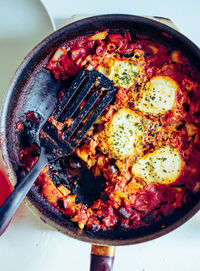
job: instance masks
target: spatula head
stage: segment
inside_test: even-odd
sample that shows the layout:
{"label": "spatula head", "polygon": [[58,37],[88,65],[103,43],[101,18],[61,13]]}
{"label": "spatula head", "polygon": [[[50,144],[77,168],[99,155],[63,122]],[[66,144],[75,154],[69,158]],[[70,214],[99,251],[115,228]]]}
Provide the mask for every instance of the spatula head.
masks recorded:
{"label": "spatula head", "polygon": [[[52,118],[62,123],[63,123],[70,118],[72,119],[70,126],[64,125],[62,130],[59,134],[55,126],[48,121],[45,122],[40,132],[40,146],[46,149],[46,154],[48,154],[49,160],[55,160],[55,156],[57,157],[66,156],[72,153],[77,147],[93,124],[102,113],[112,100],[117,92],[117,88],[113,86],[113,82],[107,78],[107,77],[95,70],[89,71],[81,70],[76,77],[73,82],[67,90],[60,103],[56,107],[52,114]],[[84,101],[86,101],[84,105],[82,105]]]}

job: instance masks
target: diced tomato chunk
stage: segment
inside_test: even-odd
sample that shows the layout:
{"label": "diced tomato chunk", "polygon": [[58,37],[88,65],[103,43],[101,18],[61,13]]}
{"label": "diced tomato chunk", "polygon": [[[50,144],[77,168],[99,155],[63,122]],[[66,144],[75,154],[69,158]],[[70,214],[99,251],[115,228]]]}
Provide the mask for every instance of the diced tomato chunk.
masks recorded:
{"label": "diced tomato chunk", "polygon": [[127,44],[124,44],[120,50],[121,53],[125,54],[129,54],[134,52],[134,49],[136,49],[135,46],[135,44],[131,43]]}
{"label": "diced tomato chunk", "polygon": [[159,206],[160,202],[159,194],[157,189],[153,186],[147,190],[140,192],[137,193],[136,196],[133,206],[136,210],[143,211],[147,212],[154,208]]}
{"label": "diced tomato chunk", "polygon": [[71,57],[72,61],[75,61],[79,59],[80,58],[82,58],[86,56],[86,50],[83,48],[79,48],[71,50]]}
{"label": "diced tomato chunk", "polygon": [[125,32],[124,36],[128,43],[129,42],[131,41],[131,36],[129,32]]}
{"label": "diced tomato chunk", "polygon": [[106,48],[106,43],[103,41],[99,41],[99,44],[96,49],[96,54],[99,56],[103,56],[104,52],[105,54]]}
{"label": "diced tomato chunk", "polygon": [[73,76],[77,74],[77,73],[80,69],[80,67],[74,64],[72,60],[67,54],[64,59],[62,61],[62,65],[66,73]]}
{"label": "diced tomato chunk", "polygon": [[125,38],[120,34],[110,34],[109,37],[110,42],[111,42],[120,47],[122,46],[127,42]]}
{"label": "diced tomato chunk", "polygon": [[94,40],[90,40],[89,42],[88,40],[85,46],[85,47],[87,54],[91,54],[92,53],[94,48],[95,42]]}

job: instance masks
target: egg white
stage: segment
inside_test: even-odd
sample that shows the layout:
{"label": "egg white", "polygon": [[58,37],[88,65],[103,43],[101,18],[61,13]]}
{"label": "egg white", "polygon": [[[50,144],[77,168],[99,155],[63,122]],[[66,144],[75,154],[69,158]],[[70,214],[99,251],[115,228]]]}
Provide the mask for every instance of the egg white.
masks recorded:
{"label": "egg white", "polygon": [[116,112],[111,120],[107,125],[104,131],[103,148],[107,150],[111,155],[114,158],[122,159],[133,155],[142,150],[140,144],[142,141],[142,136],[144,132],[143,122],[141,116],[136,113],[130,109],[126,108],[123,108]]}
{"label": "egg white", "polygon": [[140,111],[145,113],[146,114],[153,115],[162,114],[172,109],[174,105],[177,91],[178,89],[178,84],[171,77],[167,76],[154,76],[154,77],[150,79],[142,90],[141,97],[135,103],[135,108]]}
{"label": "egg white", "polygon": [[108,63],[105,65],[102,64],[97,67],[97,70],[105,75],[111,80],[114,82],[115,86],[126,88],[130,88],[136,84],[142,72],[142,70],[141,66],[134,61],[135,60],[130,58],[126,60],[120,60],[113,58],[109,61],[107,60]]}
{"label": "egg white", "polygon": [[158,149],[152,152],[148,153],[138,160],[136,162],[133,166],[132,168],[132,172],[134,176],[142,178],[148,183],[161,183],[166,184],[174,182],[179,176],[182,169],[183,162],[179,152],[178,151],[178,150],[172,147],[168,146],[164,146],[164,147]]}

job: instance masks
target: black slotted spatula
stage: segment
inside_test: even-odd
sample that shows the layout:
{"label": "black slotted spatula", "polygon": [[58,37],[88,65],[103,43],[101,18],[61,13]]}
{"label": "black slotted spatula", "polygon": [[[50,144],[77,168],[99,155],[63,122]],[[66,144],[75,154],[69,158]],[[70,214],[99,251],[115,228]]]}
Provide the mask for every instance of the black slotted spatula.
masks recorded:
{"label": "black slotted spatula", "polygon": [[[100,116],[112,100],[117,91],[117,88],[113,86],[113,82],[107,78],[107,77],[95,70],[89,71],[81,70],[71,85],[67,90],[60,103],[56,107],[51,115],[56,120],[63,123],[66,119],[71,118],[72,120],[69,127],[64,126],[64,129],[62,133],[62,138],[58,136],[57,128],[47,120],[39,131],[36,139],[37,143],[40,147],[40,155],[38,160],[31,170],[28,173],[17,185],[11,194],[0,208],[0,234],[2,233],[19,206],[31,188],[37,177],[44,167],[46,165],[50,162],[52,162],[61,157],[70,155],[75,150],[98,117]],[[80,110],[79,108],[84,100],[86,101]]]}

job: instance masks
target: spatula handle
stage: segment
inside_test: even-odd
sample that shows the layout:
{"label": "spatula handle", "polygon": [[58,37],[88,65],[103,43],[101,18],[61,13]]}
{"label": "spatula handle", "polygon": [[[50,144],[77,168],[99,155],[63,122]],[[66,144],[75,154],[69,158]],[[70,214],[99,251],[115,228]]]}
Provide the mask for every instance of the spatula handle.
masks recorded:
{"label": "spatula handle", "polygon": [[23,200],[31,188],[36,179],[44,167],[48,162],[44,152],[44,149],[42,147],[41,151],[40,156],[38,160],[31,170],[27,174],[24,179],[22,179],[7,199],[0,208],[0,235],[1,235],[9,222]]}
{"label": "spatula handle", "polygon": [[91,254],[91,260],[90,267],[90,271],[112,271],[113,267],[114,258],[115,254],[115,247],[113,246],[108,246],[92,245]]}

